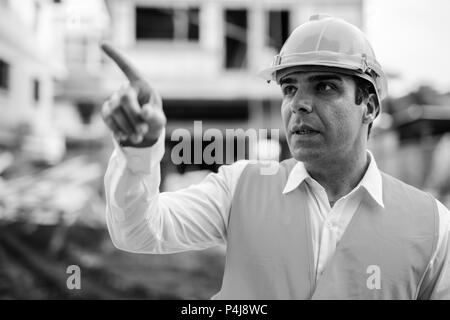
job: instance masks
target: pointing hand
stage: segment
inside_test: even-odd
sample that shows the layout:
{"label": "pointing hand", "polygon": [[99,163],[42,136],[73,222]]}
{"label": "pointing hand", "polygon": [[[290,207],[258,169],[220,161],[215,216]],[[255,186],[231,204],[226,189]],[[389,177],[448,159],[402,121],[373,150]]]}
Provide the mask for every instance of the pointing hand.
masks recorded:
{"label": "pointing hand", "polygon": [[122,146],[141,147],[149,147],[156,143],[166,123],[166,118],[162,109],[162,101],[159,95],[140,74],[134,66],[120,53],[110,45],[105,43],[101,45],[102,50],[111,58],[122,71],[128,79],[129,83],[117,91],[103,104],[102,111],[102,118]]}

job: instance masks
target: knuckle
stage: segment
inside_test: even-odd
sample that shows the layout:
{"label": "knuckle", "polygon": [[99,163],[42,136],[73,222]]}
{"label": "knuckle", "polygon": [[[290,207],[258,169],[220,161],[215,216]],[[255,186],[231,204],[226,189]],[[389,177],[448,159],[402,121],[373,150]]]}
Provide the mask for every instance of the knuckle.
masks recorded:
{"label": "knuckle", "polygon": [[100,112],[103,119],[106,119],[111,117],[114,111],[114,107],[111,101],[109,100],[102,105],[101,112]]}
{"label": "knuckle", "polygon": [[117,105],[120,100],[120,95],[121,95],[120,91],[115,91],[111,96],[109,100],[110,101],[112,105]]}
{"label": "knuckle", "polygon": [[110,130],[114,132],[118,129],[117,128],[113,122],[111,118],[107,118],[106,120],[105,118],[105,123]]}
{"label": "knuckle", "polygon": [[110,103],[111,102],[107,101],[103,103],[101,110],[101,115],[103,119],[105,119],[109,117],[110,113]]}
{"label": "knuckle", "polygon": [[141,111],[141,115],[144,120],[146,120],[150,119],[153,113],[153,109],[151,105],[149,104],[145,104],[147,105],[144,105]]}
{"label": "knuckle", "polygon": [[135,94],[133,89],[131,89],[124,92],[123,93],[120,98],[121,105],[122,104],[123,104],[128,107],[133,107],[134,104],[137,103],[137,99],[136,94]]}

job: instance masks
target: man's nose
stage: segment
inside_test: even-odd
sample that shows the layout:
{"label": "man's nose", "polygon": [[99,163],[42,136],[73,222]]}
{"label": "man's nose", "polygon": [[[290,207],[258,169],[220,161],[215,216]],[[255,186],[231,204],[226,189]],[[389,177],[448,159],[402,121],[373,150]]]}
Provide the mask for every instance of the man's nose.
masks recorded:
{"label": "man's nose", "polygon": [[294,113],[303,113],[301,112],[307,113],[311,113],[313,109],[312,108],[312,102],[310,99],[300,98],[292,102],[291,107],[291,111]]}

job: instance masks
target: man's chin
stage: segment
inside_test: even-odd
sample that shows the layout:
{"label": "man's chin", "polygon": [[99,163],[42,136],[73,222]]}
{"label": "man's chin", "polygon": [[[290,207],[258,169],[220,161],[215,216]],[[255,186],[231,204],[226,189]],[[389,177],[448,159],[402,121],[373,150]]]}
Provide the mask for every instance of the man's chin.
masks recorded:
{"label": "man's chin", "polygon": [[316,161],[321,158],[320,157],[320,153],[315,150],[310,150],[302,148],[303,149],[300,149],[292,150],[291,153],[294,159],[305,163],[309,162]]}

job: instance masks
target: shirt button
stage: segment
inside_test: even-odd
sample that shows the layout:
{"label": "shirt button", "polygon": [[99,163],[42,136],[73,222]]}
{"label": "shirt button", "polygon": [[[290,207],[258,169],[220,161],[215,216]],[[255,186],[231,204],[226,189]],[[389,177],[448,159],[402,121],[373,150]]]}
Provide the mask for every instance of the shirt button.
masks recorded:
{"label": "shirt button", "polygon": [[327,221],[326,224],[327,227],[331,229],[333,226],[333,224],[329,221]]}

